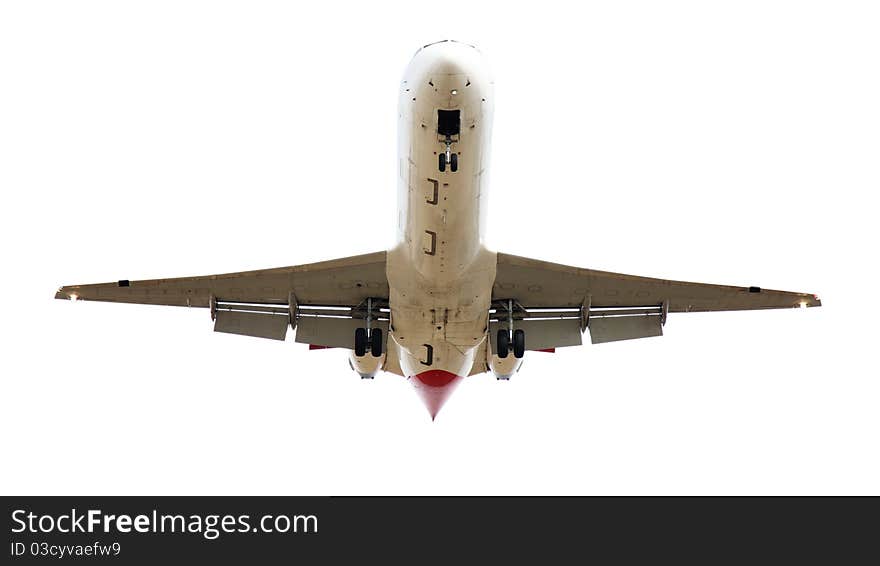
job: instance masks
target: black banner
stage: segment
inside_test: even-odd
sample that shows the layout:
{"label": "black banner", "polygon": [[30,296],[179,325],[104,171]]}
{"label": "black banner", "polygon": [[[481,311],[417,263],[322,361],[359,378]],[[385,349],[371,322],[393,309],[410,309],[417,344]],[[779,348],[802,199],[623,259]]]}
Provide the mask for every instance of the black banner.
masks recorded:
{"label": "black banner", "polygon": [[444,558],[462,561],[535,558],[555,562],[606,556],[618,561],[692,558],[705,561],[728,557],[751,562],[789,560],[798,556],[838,563],[878,551],[868,546],[877,531],[877,499],[867,498],[647,498],[375,497],[3,497],[7,540],[5,564],[57,563],[64,560],[91,563],[140,564],[190,561],[232,563],[351,560],[404,558],[414,562]]}

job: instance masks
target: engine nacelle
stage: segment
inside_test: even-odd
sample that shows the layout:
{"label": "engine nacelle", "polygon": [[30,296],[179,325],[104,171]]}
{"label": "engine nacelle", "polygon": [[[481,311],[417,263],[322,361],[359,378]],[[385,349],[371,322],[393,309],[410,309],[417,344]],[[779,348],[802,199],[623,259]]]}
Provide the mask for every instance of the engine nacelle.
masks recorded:
{"label": "engine nacelle", "polygon": [[351,368],[356,372],[364,379],[373,379],[382,367],[386,358],[384,353],[378,357],[374,357],[369,351],[363,356],[356,356],[354,351],[351,351],[349,360]]}
{"label": "engine nacelle", "polygon": [[497,380],[507,380],[520,369],[523,360],[515,358],[512,353],[503,359],[494,354],[489,351],[487,360],[489,368],[494,374]]}

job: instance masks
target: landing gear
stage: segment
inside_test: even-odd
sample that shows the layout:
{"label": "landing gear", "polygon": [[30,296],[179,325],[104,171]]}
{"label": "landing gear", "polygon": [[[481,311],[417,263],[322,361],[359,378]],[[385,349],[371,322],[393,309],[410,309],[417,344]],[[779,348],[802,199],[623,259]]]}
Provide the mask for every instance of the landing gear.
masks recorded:
{"label": "landing gear", "polygon": [[523,359],[525,351],[525,333],[523,329],[518,329],[514,330],[513,325],[514,321],[513,314],[513,300],[507,300],[508,325],[508,329],[499,329],[497,333],[497,350],[496,355],[501,359],[505,359],[509,354],[511,347],[511,336],[512,338],[512,348],[515,359]]}
{"label": "landing gear", "polygon": [[357,357],[365,356],[368,346],[373,357],[380,357],[383,353],[383,333],[381,328],[370,328],[373,321],[373,303],[371,298],[367,298],[366,328],[359,328],[355,329],[354,344],[354,352]]}
{"label": "landing gear", "polygon": [[361,357],[366,354],[367,340],[367,333],[365,328],[357,328],[355,331],[355,340],[354,351],[356,356]]}
{"label": "landing gear", "polygon": [[[497,356],[501,359],[506,359],[511,349],[510,335],[507,330],[498,330],[497,339]],[[513,354],[516,359],[523,359],[525,351],[525,334],[523,329],[516,329],[513,334],[513,342],[512,346]]]}
{"label": "landing gear", "polygon": [[368,335],[366,328],[358,328],[355,330],[354,347],[355,356],[361,357],[366,354],[368,346],[372,356],[379,357],[383,354],[383,331],[379,328],[374,328]]}
{"label": "landing gear", "polygon": [[510,342],[509,335],[508,331],[501,329],[503,330],[498,330],[497,339],[497,356],[501,359],[507,358],[510,348]]}
{"label": "landing gear", "polygon": [[452,150],[451,144],[454,142],[448,138],[445,142],[445,151],[438,155],[438,167],[440,172],[446,172],[447,164],[452,172],[457,172],[458,168],[458,154]]}
{"label": "landing gear", "polygon": [[520,329],[514,330],[513,339],[513,347],[514,357],[518,359],[522,359],[524,355],[525,349],[525,335],[524,330]]}
{"label": "landing gear", "polygon": [[[453,110],[437,109],[437,127],[438,141],[444,145],[444,153],[438,156],[440,172],[445,172],[448,165],[453,173],[458,170],[458,155],[452,151],[452,144],[460,141],[461,127],[461,111],[457,109]],[[452,94],[457,93],[453,89]]]}
{"label": "landing gear", "polygon": [[383,352],[383,334],[381,329],[376,328],[371,331],[370,337],[370,347],[372,356],[377,357],[381,356]]}

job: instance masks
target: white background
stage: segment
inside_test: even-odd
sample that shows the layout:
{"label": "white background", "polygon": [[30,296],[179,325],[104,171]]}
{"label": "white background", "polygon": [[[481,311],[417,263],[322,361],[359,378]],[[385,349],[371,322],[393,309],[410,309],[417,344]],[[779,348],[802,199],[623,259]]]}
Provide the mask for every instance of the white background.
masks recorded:
{"label": "white background", "polygon": [[[479,4],[472,2],[328,3],[176,2],[5,2],[0,12],[0,188],[2,192],[2,364],[0,492],[20,494],[878,494],[877,198],[880,187],[880,20],[869,2],[656,2]],[[478,44],[495,68],[496,106],[488,244],[496,250],[581,266],[654,276],[819,293],[825,307],[798,311],[671,315],[663,337],[528,355],[521,372],[505,384],[486,374],[466,380],[433,423],[408,383],[393,374],[362,382],[348,367],[345,352],[214,333],[206,310],[55,301],[52,294],[62,284],[215,273],[296,264],[386,249],[392,244],[396,201],[396,89],[406,63],[420,45],[448,37]]]}

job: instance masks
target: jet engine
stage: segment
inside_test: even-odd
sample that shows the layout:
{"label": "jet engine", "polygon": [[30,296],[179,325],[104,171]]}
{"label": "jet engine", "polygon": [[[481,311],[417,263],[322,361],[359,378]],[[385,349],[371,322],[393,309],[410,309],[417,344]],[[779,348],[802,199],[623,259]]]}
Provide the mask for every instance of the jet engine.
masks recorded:
{"label": "jet engine", "polygon": [[504,358],[501,358],[492,352],[488,352],[487,361],[489,368],[494,374],[497,380],[507,380],[520,369],[523,359],[509,355]]}
{"label": "jet engine", "polygon": [[368,350],[363,356],[359,356],[352,350],[350,354],[349,362],[352,369],[356,372],[364,379],[373,379],[385,363],[385,355],[384,351],[379,357],[373,356]]}

